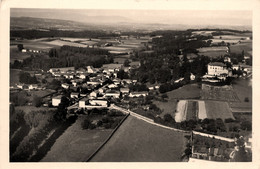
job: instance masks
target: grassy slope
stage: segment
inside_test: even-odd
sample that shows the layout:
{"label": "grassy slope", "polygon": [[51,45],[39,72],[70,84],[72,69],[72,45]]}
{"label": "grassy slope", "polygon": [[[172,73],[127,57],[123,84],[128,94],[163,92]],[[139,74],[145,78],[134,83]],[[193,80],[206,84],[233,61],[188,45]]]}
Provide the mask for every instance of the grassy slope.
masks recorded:
{"label": "grassy slope", "polygon": [[130,115],[114,135],[108,142],[96,155],[92,160],[94,162],[108,161],[121,162],[176,162],[181,161],[180,158],[184,150],[185,140],[182,133],[177,132],[155,126],[131,116]]}
{"label": "grassy slope", "polygon": [[80,116],[77,121],[70,127],[57,139],[55,143],[47,154],[42,160],[44,162],[82,162],[86,161],[89,156],[99,147],[108,136],[111,132],[113,130],[83,130],[81,127],[81,123],[84,119],[84,117],[80,118]]}
{"label": "grassy slope", "polygon": [[[236,79],[238,80],[234,81],[233,88],[241,102],[233,103],[232,104],[230,103],[231,108],[233,108],[243,110],[252,110],[252,86],[250,84],[250,79]],[[246,96],[247,97],[249,98],[249,102],[245,102],[244,100]]]}
{"label": "grassy slope", "polygon": [[10,69],[10,85],[16,85],[14,84],[19,83],[19,76],[20,70],[12,69]]}

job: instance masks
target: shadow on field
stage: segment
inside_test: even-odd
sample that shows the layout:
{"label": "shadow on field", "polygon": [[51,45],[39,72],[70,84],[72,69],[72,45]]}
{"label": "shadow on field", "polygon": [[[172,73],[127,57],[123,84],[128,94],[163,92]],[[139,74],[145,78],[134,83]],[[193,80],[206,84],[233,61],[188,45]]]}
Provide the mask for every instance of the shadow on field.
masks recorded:
{"label": "shadow on field", "polygon": [[54,144],[59,137],[63,134],[65,130],[69,127],[76,121],[77,117],[73,116],[75,117],[72,117],[58,127],[55,131],[45,142],[37,151],[37,152],[34,156],[33,155],[29,161],[32,162],[37,162],[41,160],[48,152]]}
{"label": "shadow on field", "polygon": [[9,146],[10,150],[10,158],[13,154],[13,152],[14,154],[16,150],[20,143],[21,141],[22,143],[23,138],[28,135],[29,131],[30,131],[30,127],[27,125],[25,124],[21,126],[21,128],[10,141],[10,146],[9,144],[10,148]]}

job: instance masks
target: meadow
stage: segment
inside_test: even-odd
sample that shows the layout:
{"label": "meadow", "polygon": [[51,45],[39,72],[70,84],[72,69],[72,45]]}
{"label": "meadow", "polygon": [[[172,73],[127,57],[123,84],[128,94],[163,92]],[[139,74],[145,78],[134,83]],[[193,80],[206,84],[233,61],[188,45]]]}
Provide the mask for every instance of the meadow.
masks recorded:
{"label": "meadow", "polygon": [[77,121],[64,132],[56,141],[53,145],[50,150],[46,155],[41,161],[42,162],[82,162],[86,161],[97,148],[102,144],[112,131],[112,129],[96,130],[98,129],[92,130],[88,130],[82,129],[81,124],[84,120],[84,116],[80,116],[82,117],[78,117]]}
{"label": "meadow", "polygon": [[113,137],[109,140],[99,152],[92,158],[91,162],[181,162],[181,157],[184,151],[186,141],[184,137],[184,133],[177,132],[167,129],[159,127],[136,118],[137,117],[129,116],[116,132]]}

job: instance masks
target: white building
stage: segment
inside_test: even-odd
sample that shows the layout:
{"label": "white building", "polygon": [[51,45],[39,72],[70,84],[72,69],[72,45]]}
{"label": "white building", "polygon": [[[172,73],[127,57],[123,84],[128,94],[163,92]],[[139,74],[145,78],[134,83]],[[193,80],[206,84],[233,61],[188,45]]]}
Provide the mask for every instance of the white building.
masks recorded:
{"label": "white building", "polygon": [[62,97],[60,94],[59,96],[53,97],[52,100],[52,104],[53,106],[57,106],[61,103],[61,99]]}
{"label": "white building", "polygon": [[213,63],[209,63],[208,66],[208,75],[218,76],[221,75],[226,74],[227,76],[229,72],[225,64],[220,62],[211,62]]}
{"label": "white building", "polygon": [[29,90],[37,89],[38,87],[38,85],[36,84],[31,84],[28,86]]}
{"label": "white building", "polygon": [[108,103],[107,105],[107,100],[95,99],[91,100],[89,100],[90,105],[97,106],[107,107]]}
{"label": "white building", "polygon": [[71,86],[70,85],[66,83],[62,83],[64,84],[61,84],[61,87],[65,89],[67,89]]}
{"label": "white building", "polygon": [[144,96],[144,97],[148,95],[148,92],[131,92],[129,96],[130,97],[139,97]]}
{"label": "white building", "polygon": [[90,97],[94,97],[95,99],[97,97],[98,93],[97,91],[94,91],[90,93]]}
{"label": "white building", "polygon": [[108,91],[105,93],[105,97],[119,98],[120,96],[120,92],[118,91]]}

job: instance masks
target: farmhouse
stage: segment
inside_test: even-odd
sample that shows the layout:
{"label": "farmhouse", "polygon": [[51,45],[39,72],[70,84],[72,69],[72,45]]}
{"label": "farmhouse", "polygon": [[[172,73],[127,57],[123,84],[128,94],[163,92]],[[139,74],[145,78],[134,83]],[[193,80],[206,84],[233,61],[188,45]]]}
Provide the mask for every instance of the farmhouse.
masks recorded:
{"label": "farmhouse", "polygon": [[224,63],[218,62],[212,62],[208,64],[208,75],[218,76],[220,75],[224,75],[222,74],[228,75],[229,71]]}
{"label": "farmhouse", "polygon": [[52,105],[54,106],[58,106],[61,102],[62,95],[58,95],[60,96],[53,97],[52,100]]}

